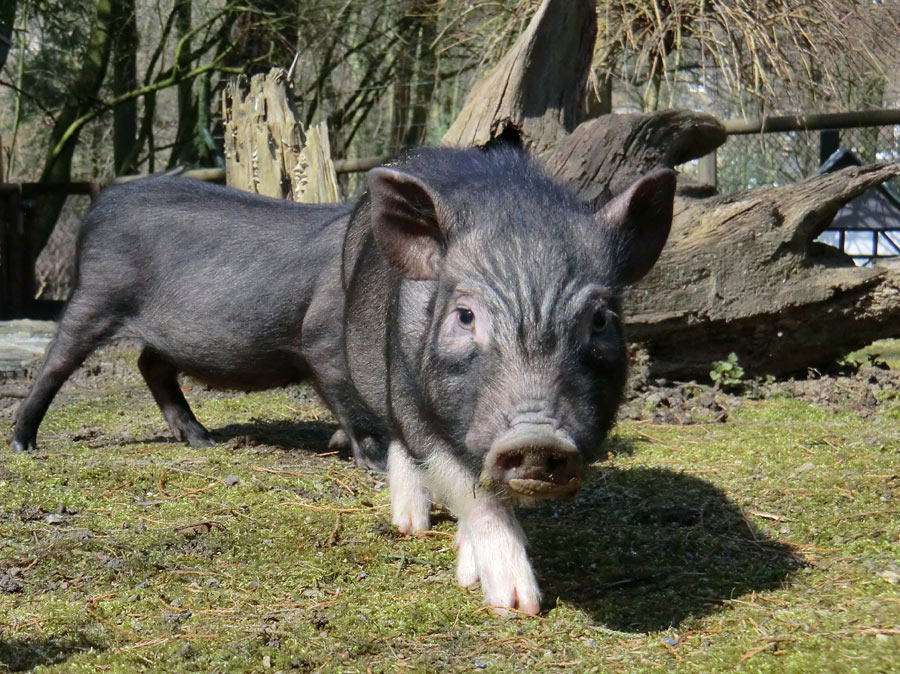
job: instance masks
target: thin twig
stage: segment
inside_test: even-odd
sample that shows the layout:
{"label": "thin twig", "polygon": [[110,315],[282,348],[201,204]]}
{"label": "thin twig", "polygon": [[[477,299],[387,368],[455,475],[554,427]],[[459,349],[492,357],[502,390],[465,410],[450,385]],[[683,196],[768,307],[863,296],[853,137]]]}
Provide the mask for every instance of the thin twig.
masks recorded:
{"label": "thin twig", "polygon": [[835,524],[842,521],[870,516],[888,514],[894,514],[900,512],[896,509],[889,509],[887,510],[867,511],[865,512],[849,514],[832,520],[830,523]]}
{"label": "thin twig", "polygon": [[86,606],[85,607],[86,612],[97,620],[114,629],[132,638],[140,639],[140,636],[132,631],[126,629],[118,626],[99,615]]}
{"label": "thin twig", "polygon": [[322,506],[318,506],[302,502],[284,502],[279,504],[279,507],[288,506],[297,506],[319,512],[328,512],[348,514],[354,514],[361,513],[388,508],[389,504],[362,508],[338,508]]}

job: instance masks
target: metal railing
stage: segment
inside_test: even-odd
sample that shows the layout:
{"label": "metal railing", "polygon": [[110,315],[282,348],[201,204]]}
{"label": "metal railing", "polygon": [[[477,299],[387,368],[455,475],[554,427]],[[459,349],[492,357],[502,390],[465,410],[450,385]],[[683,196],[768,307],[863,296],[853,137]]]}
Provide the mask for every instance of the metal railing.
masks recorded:
{"label": "metal railing", "polygon": [[[900,162],[900,110],[872,110],[868,111],[766,117],[757,119],[734,119],[723,122],[730,139],[716,151],[697,161],[697,177],[724,193],[770,184],[783,184],[809,177],[838,149],[849,148],[865,163],[888,161]],[[900,180],[891,182],[895,191],[900,192]]]}

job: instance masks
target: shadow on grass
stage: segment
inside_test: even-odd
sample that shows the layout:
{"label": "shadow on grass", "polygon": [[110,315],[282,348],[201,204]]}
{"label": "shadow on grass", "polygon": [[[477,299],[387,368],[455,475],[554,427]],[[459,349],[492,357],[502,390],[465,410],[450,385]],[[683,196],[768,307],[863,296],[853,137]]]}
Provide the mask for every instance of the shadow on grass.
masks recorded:
{"label": "shadow on grass", "polygon": [[[328,444],[339,427],[335,424],[316,421],[295,422],[286,420],[272,421],[254,420],[249,423],[233,424],[214,430],[212,433],[217,442],[226,442],[236,447],[247,445],[268,445],[291,451],[298,451],[308,454],[328,454],[336,452],[341,459],[348,461],[355,459],[349,443],[332,446]],[[380,444],[370,438],[363,438],[362,443],[364,456],[368,467],[381,472],[386,472],[387,444]]]}
{"label": "shadow on grass", "polygon": [[0,671],[28,671],[42,665],[52,665],[64,662],[74,654],[92,649],[104,651],[104,647],[93,643],[83,637],[77,640],[65,639],[57,639],[51,636],[32,639],[0,639]]}
{"label": "shadow on grass", "polygon": [[[337,428],[337,424],[312,421],[297,422],[285,420],[255,420],[249,423],[236,423],[211,430],[217,443],[229,443],[256,445],[269,445],[288,450],[300,450],[317,454],[325,453],[333,450],[329,448],[329,441]],[[345,458],[349,456],[349,450],[339,452]]]}
{"label": "shadow on grass", "polygon": [[[337,424],[311,421],[260,420],[247,423],[237,423],[218,428],[209,429],[217,444],[230,444],[235,447],[254,446],[271,446],[290,451],[299,450],[309,453],[320,454],[335,451],[328,444],[333,434],[338,429]],[[170,435],[155,435],[151,437],[132,438],[126,441],[112,439],[111,444],[120,444],[124,442],[147,444],[170,444],[177,441]],[[341,448],[339,452],[342,457],[346,458],[350,456],[350,450]]]}
{"label": "shadow on grass", "polygon": [[750,592],[777,588],[804,564],[788,546],[768,538],[745,519],[738,507],[717,487],[693,476],[658,468],[606,469],[600,470],[572,503],[547,505],[520,513],[530,542],[531,554],[548,606],[558,597],[589,612],[599,624],[620,631],[643,632],[679,626],[685,619],[709,614],[722,602]]}

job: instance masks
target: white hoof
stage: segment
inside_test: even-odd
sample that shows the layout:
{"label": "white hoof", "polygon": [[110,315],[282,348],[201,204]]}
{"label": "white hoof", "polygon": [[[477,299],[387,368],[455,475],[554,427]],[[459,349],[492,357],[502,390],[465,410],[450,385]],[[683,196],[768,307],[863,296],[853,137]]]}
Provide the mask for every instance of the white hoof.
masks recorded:
{"label": "white hoof", "polygon": [[468,538],[460,529],[457,534],[455,546],[458,554],[457,567],[456,575],[459,585],[463,587],[469,587],[478,582],[479,578],[477,565],[474,550]]}
{"label": "white hoof", "polygon": [[430,530],[431,494],[421,483],[420,477],[402,445],[395,441],[390,444],[388,452],[388,478],[391,500],[392,522],[402,534],[412,534]]}

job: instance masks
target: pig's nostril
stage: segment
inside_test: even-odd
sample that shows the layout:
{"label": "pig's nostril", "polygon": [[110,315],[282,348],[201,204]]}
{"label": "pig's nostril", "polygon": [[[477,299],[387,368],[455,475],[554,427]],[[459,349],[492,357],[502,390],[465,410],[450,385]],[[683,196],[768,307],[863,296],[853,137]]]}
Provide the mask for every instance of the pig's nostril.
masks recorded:
{"label": "pig's nostril", "polygon": [[560,469],[564,468],[567,462],[564,458],[557,456],[550,456],[547,461],[547,470],[548,474],[553,475],[557,473]]}
{"label": "pig's nostril", "polygon": [[497,458],[497,462],[500,468],[504,471],[511,471],[517,469],[522,465],[524,458],[522,454],[516,453],[507,453]]}

